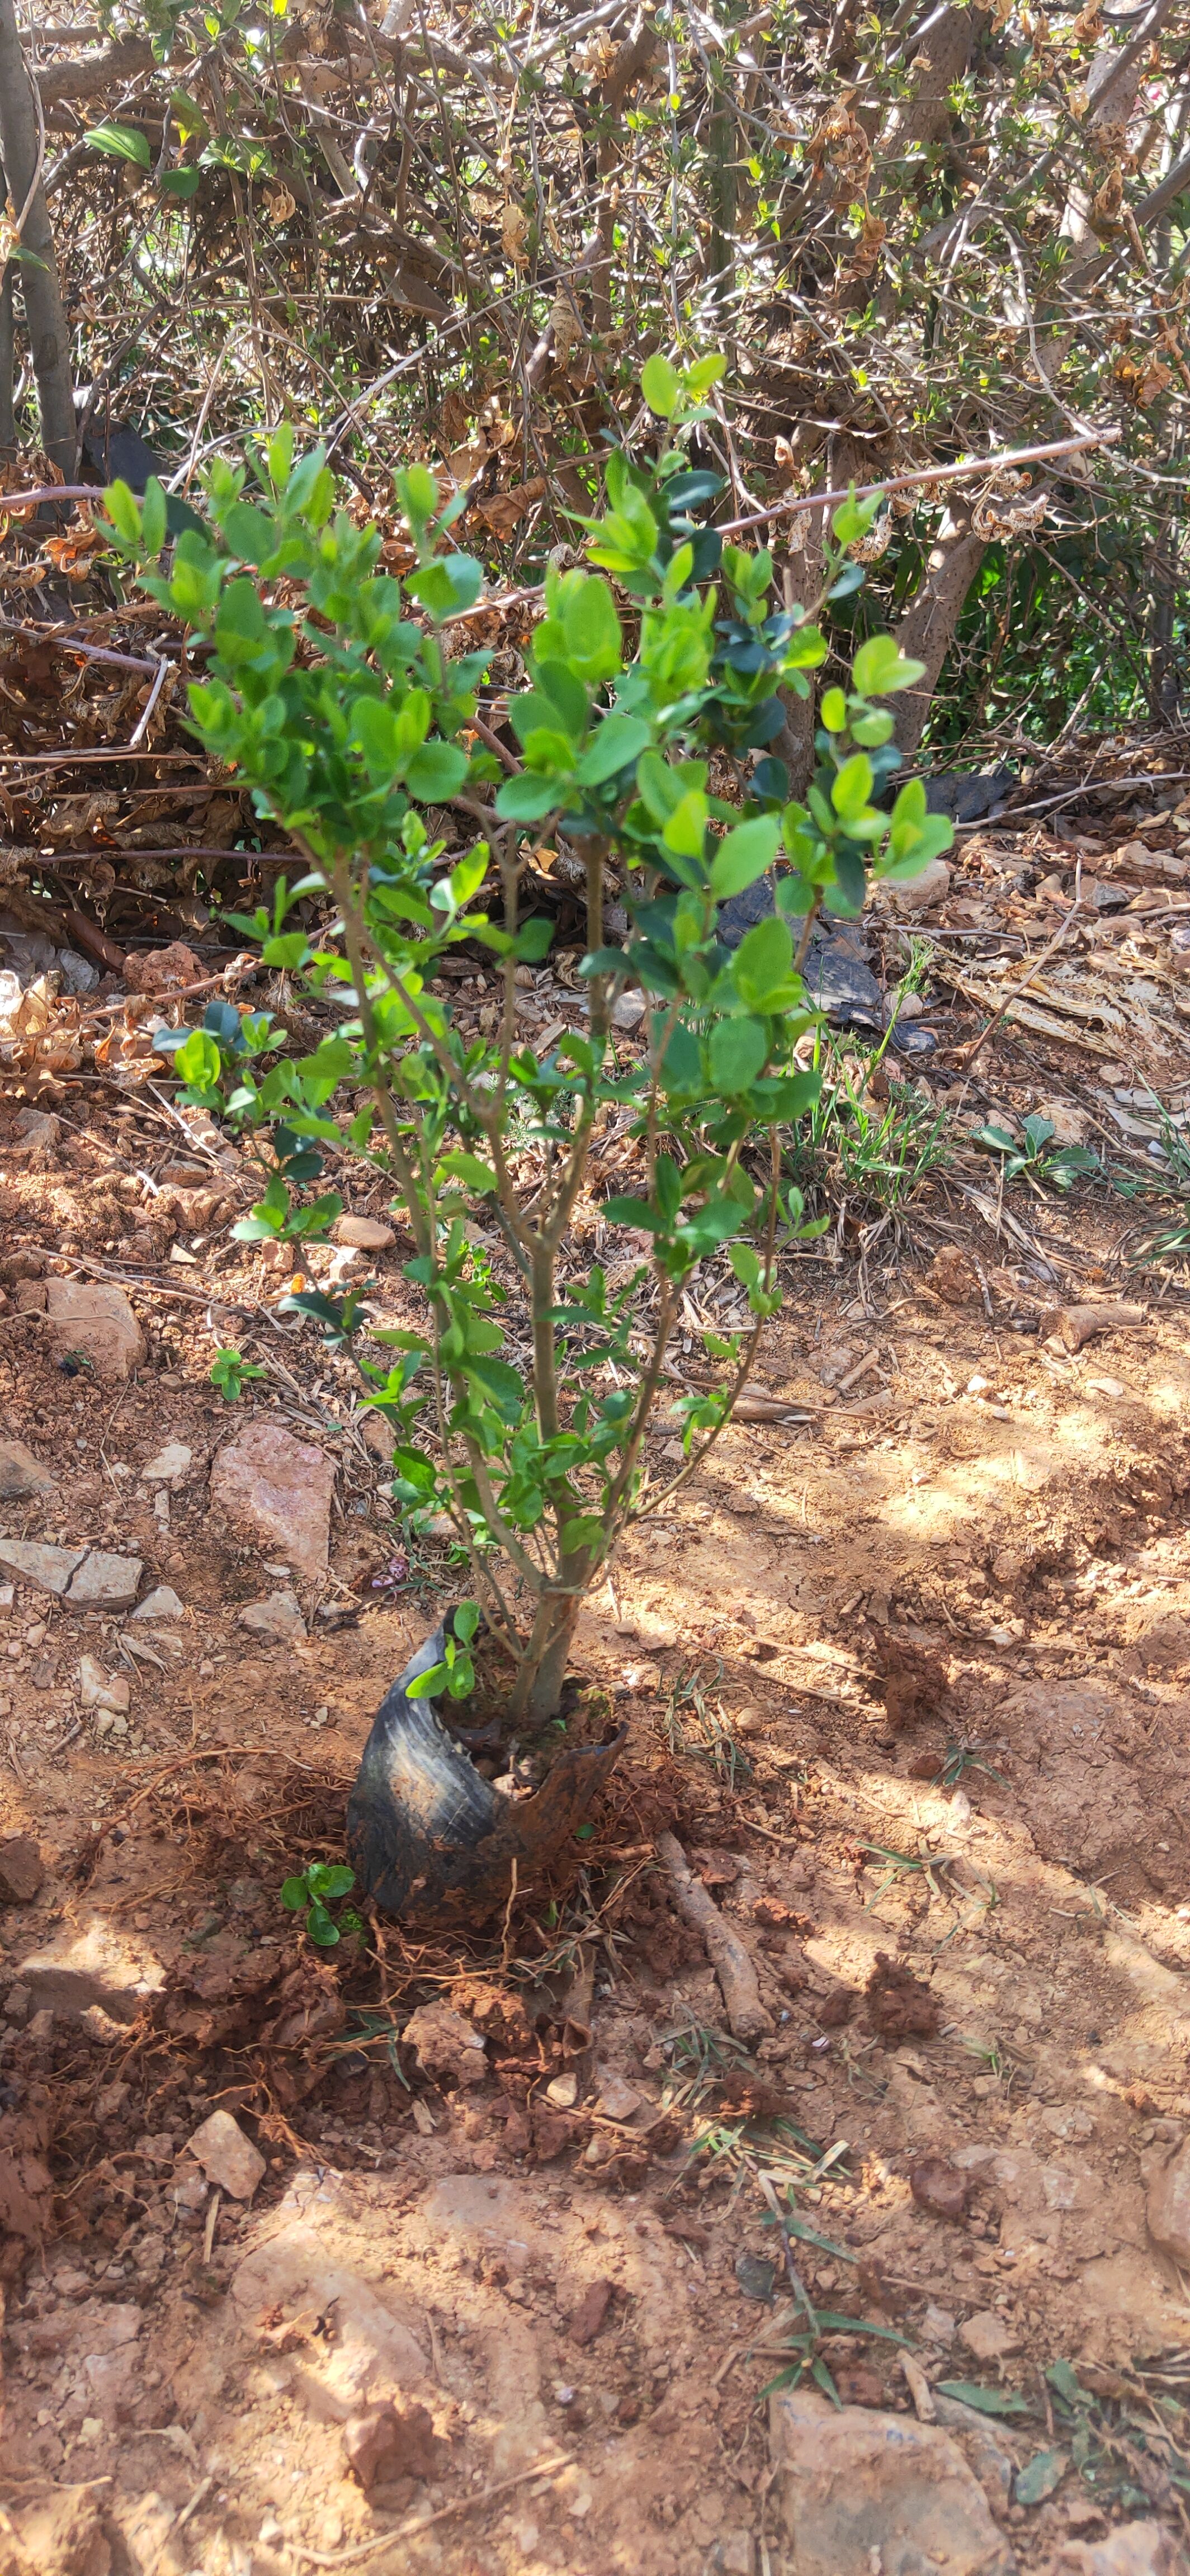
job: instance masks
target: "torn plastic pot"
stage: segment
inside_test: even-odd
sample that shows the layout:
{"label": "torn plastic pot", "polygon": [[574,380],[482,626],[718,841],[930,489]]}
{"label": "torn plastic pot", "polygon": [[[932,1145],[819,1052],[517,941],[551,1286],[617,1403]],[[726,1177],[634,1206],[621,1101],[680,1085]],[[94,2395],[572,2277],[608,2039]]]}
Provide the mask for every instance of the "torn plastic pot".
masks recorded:
{"label": "torn plastic pot", "polygon": [[381,1704],[365,1748],[347,1810],[347,1852],[359,1886],[385,1912],[422,1927],[473,1923],[508,1901],[515,1863],[519,1887],[558,1864],[602,1788],[618,1756],[625,1729],[602,1746],[565,1748],[558,1753],[541,1788],[520,1802],[506,1797],[479,1774],[462,1745],[445,1729],[428,1697],[409,1698],[407,1686],[445,1657],[445,1627],[441,1624],[416,1652]]}

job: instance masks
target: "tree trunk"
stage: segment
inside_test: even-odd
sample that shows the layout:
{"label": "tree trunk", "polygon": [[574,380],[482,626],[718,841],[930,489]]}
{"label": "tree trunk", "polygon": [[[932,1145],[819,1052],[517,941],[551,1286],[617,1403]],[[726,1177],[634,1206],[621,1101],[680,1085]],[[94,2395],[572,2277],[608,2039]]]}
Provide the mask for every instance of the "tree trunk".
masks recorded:
{"label": "tree trunk", "polygon": [[[789,774],[789,794],[794,800],[803,801],[813,773],[815,758],[814,738],[817,718],[817,675],[812,671],[804,674],[809,693],[802,699],[790,688],[778,692],[785,712],[785,724],[769,746],[770,753],[784,762]],[[792,523],[793,530],[801,532],[805,540],[799,550],[791,553],[788,565],[782,569],[785,606],[812,605],[821,591],[824,574],[824,511],[818,510],[801,514]]]}
{"label": "tree trunk", "polygon": [[917,751],[941,669],[952,644],[963,605],[986,551],[986,541],[972,529],[970,505],[957,499],[947,511],[931,550],[923,581],[894,631],[900,651],[926,665],[922,681],[896,698],[894,738],[897,747],[907,758]]}
{"label": "tree trunk", "polygon": [[12,0],[0,0],[0,149],[11,202],[18,219],[33,189],[22,227],[22,248],[29,256],[18,263],[40,413],[43,449],[68,483],[74,479],[77,443],[69,338],[44,190],[38,172],[38,122]]}
{"label": "tree trunk", "polygon": [[14,409],[14,353],[13,270],[10,263],[0,284],[0,454],[15,452],[16,440]]}

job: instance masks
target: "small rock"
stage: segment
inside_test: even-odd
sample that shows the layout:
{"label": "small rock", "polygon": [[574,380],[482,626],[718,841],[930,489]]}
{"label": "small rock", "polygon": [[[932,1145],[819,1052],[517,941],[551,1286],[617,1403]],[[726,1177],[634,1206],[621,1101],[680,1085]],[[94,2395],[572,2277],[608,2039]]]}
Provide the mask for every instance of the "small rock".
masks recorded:
{"label": "small rock", "polygon": [[1158,2250],[1168,2255],[1180,2266],[1190,2265],[1190,2142],[1189,2138],[1160,2169],[1149,2184],[1146,2207],[1146,2215],[1149,2234]]}
{"label": "small rock", "polygon": [[932,859],[917,877],[891,886],[890,891],[895,908],[900,911],[923,912],[945,899],[951,883],[951,872],[944,859]]}
{"label": "small rock", "polygon": [[79,1685],[83,1707],[124,1714],[130,1706],[130,1686],[125,1676],[110,1677],[98,1660],[85,1653],[79,1663]]}
{"label": "small rock", "polygon": [[211,1474],[211,1498],[233,1525],[245,1529],[271,1547],[280,1542],[298,1572],[312,1578],[326,1570],[335,1467],[322,1451],[278,1426],[262,1420],[250,1424],[220,1451]]}
{"label": "small rock", "polygon": [[996,2361],[1019,2350],[1021,2338],[1019,2333],[1002,2317],[994,2311],[982,2311],[975,2314],[963,2322],[959,2329],[960,2339],[975,2359],[981,2362]]}
{"label": "small rock", "polygon": [[770,2404],[770,2443],[782,2521],[795,2576],[870,2576],[873,2568],[908,2570],[944,2565],[948,2576],[1014,2576],[1016,2560],[994,2522],[983,2491],[954,2439],[939,2426],[865,2408],[832,2408],[825,2399],[799,2391],[776,2393]]}
{"label": "small rock", "polygon": [[1187,2556],[1172,2533],[1157,2521],[1149,2520],[1120,2524],[1103,2539],[1093,2543],[1068,2543],[1060,2549],[1053,2563],[1052,2576],[1100,2576],[1187,2576]]}
{"label": "small rock", "polygon": [[646,998],[640,991],[627,991],[620,996],[613,1006],[611,1016],[613,1026],[625,1032],[632,1032],[640,1026],[647,1008]]}
{"label": "small rock", "polygon": [[106,1924],[92,1923],[84,1932],[66,1928],[39,1951],[21,1961],[21,1975],[36,2009],[50,2009],[63,2020],[78,2021],[90,2007],[97,2005],[116,2022],[126,2024],[134,2020],[146,2001],[165,1986],[165,1972],[161,1962],[145,1943]]}
{"label": "small rock", "polygon": [[966,2213],[970,2188],[970,2178],[941,2157],[928,2157],[911,2170],[910,2183],[913,2199],[932,2214],[951,2220],[961,2220]]}
{"label": "small rock", "polygon": [[932,2302],[927,2305],[920,2323],[919,2331],[923,2340],[935,2345],[945,2347],[953,2341],[957,2329],[955,2316]]}
{"label": "small rock", "polygon": [[335,1222],[331,1231],[333,1241],[337,1244],[367,1251],[381,1251],[392,1247],[396,1241],[395,1229],[389,1225],[366,1216],[343,1213]]}
{"label": "small rock", "polygon": [[133,1612],[132,1617],[134,1621],[164,1621],[184,1617],[184,1606],[175,1592],[168,1586],[160,1586],[153,1589]]}
{"label": "small rock", "polygon": [[164,1447],[139,1470],[144,1482],[176,1482],[186,1475],[192,1463],[193,1453],[189,1447],[179,1442],[171,1442]]}
{"label": "small rock", "polygon": [[615,2122],[629,2122],[641,2107],[642,2097],[638,2091],[615,2071],[609,2070],[599,2077],[595,2109]]}
{"label": "small rock", "polygon": [[778,2269],[774,2262],[744,2249],[736,2256],[734,2267],[735,2277],[743,2296],[759,2304],[772,2305]]}
{"label": "small rock", "polygon": [[9,1988],[4,2007],[6,2018],[17,2027],[23,2028],[27,2022],[32,1998],[30,1988],[19,1982]]}
{"label": "small rock", "polygon": [[395,1429],[385,1416],[371,1409],[358,1418],[360,1430],[366,1447],[384,1466],[391,1466],[396,1440]]}
{"label": "small rock", "polygon": [[38,1845],[31,1837],[17,1836],[0,1842],[0,1904],[28,1903],[39,1893],[45,1874]]}
{"label": "small rock", "polygon": [[216,2109],[189,2139],[189,2150],[196,2158],[208,2180],[235,2199],[249,2200],[267,2170],[266,2161],[228,2112]]}
{"label": "small rock", "polygon": [[0,1500],[14,1500],[52,1489],[55,1483],[53,1475],[44,1468],[25,1444],[15,1439],[1,1439],[0,1444]]}
{"label": "small rock", "polygon": [[462,2085],[476,2085],[485,2081],[488,2071],[484,2038],[464,2016],[440,2000],[421,2007],[406,2022],[402,2036],[414,2048],[420,2069],[431,2078],[451,2074]]}
{"label": "small rock", "polygon": [[17,1142],[8,1146],[9,1155],[31,1155],[51,1150],[58,1142],[61,1131],[60,1122],[56,1117],[31,1109],[24,1109],[19,1113],[15,1122],[15,1135]]}
{"label": "small rock", "polygon": [[42,1282],[25,1284],[18,1289],[17,1302],[20,1311],[45,1313],[48,1337],[58,1358],[73,1350],[85,1355],[99,1379],[120,1381],[144,1364],[147,1354],[144,1337],[124,1291],[107,1285],[89,1285],[71,1279],[50,1278]]}
{"label": "small rock", "polygon": [[85,1548],[66,1549],[39,1543],[0,1538],[0,1562],[18,1577],[58,1596],[64,1595],[73,1575],[82,1563],[87,1553]]}
{"label": "small rock", "polygon": [[284,1643],[300,1643],[305,1640],[307,1632],[296,1595],[291,1590],[279,1590],[263,1599],[247,1604],[237,1613],[237,1624],[253,1633]]}
{"label": "small rock", "polygon": [[578,2079],[574,2070],[569,2070],[550,2080],[545,2089],[546,2098],[556,2109],[571,2109],[576,2105],[578,2094]]}
{"label": "small rock", "polygon": [[613,2285],[608,2279],[600,2278],[588,2284],[577,2306],[570,2315],[568,2330],[572,2341],[583,2347],[595,2339],[604,2320],[613,2292]]}
{"label": "small rock", "polygon": [[347,2465],[367,2494],[378,2484],[387,2485],[404,2476],[424,2481],[438,2476],[449,2463],[450,2444],[435,2433],[428,2407],[416,2402],[403,2408],[390,2399],[350,2419],[343,2427],[343,2449]]}
{"label": "small rock", "polygon": [[143,1571],[143,1560],[95,1549],[88,1552],[70,1584],[67,1599],[72,1606],[122,1608],[131,1607],[135,1602]]}

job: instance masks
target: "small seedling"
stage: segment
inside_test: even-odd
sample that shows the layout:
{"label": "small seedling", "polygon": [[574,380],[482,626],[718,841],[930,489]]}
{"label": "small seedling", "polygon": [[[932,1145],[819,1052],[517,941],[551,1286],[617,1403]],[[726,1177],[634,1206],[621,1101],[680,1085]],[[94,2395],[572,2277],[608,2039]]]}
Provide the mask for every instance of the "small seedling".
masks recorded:
{"label": "small seedling", "polygon": [[968,1770],[979,1771],[1003,1783],[1004,1774],[982,1758],[982,1748],[977,1742],[969,1743],[953,1739],[946,1746],[939,1770],[935,1776],[936,1783],[949,1789],[955,1788]]}
{"label": "small seedling", "polygon": [[238,1401],[246,1381],[263,1377],[267,1374],[263,1367],[247,1362],[234,1347],[225,1347],[218,1350],[209,1372],[210,1380],[219,1390],[225,1401],[232,1403]]}
{"label": "small seedling", "polygon": [[940,1897],[942,1892],[937,1882],[937,1873],[945,1871],[950,1865],[947,1857],[911,1855],[866,1841],[859,1841],[858,1848],[860,1852],[883,1861],[886,1865],[885,1874],[873,1894],[865,1903],[864,1911],[872,1911],[885,1893],[902,1878],[916,1874],[923,1875],[933,1896]]}
{"label": "small seedling", "polygon": [[1056,1131],[1053,1121],[1035,1112],[1023,1121],[1023,1144],[1005,1128],[991,1122],[973,1132],[971,1141],[1003,1156],[1004,1181],[1021,1178],[1041,1196],[1045,1186],[1069,1192],[1077,1179],[1100,1170],[1099,1157],[1089,1149],[1073,1144],[1061,1145],[1052,1153],[1048,1149]]}
{"label": "small seedling", "polygon": [[479,1604],[473,1600],[465,1600],[456,1607],[452,1619],[454,1634],[446,1634],[443,1659],[406,1685],[406,1696],[410,1699],[438,1696],[445,1689],[451,1698],[456,1700],[468,1697],[475,1685],[474,1663],[469,1649],[478,1629],[482,1615]]}
{"label": "small seedling", "polygon": [[287,1878],[280,1890],[282,1904],[294,1914],[306,1909],[305,1930],[311,1942],[321,1949],[336,1946],[344,1936],[364,1931],[363,1918],[353,1909],[345,1910],[335,1921],[329,1910],[330,1905],[349,1894],[355,1883],[355,1872],[347,1865],[312,1863],[303,1871]]}
{"label": "small seedling", "polygon": [[72,1348],[65,1352],[58,1363],[60,1372],[72,1378],[82,1373],[93,1373],[94,1365],[92,1357],[86,1352]]}

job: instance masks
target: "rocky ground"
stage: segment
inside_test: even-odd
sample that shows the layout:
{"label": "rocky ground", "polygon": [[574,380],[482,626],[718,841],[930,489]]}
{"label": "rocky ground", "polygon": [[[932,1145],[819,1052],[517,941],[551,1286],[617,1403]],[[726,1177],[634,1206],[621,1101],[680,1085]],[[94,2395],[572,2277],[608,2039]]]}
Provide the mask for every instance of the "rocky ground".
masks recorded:
{"label": "rocky ground", "polygon": [[[1190,2491],[1190,1814],[1183,1774],[1190,1660],[1190,1313],[1175,1280],[1122,1270],[1120,1203],[996,1194],[974,1154],[919,1203],[875,1286],[838,1242],[786,1266],[787,1299],[746,1405],[703,1473],[635,1536],[584,1617],[576,1659],[592,1715],[626,1719],[629,1745],[570,1890],[454,1947],[382,1926],[382,1953],[316,1953],[277,1893],[290,1872],[342,1853],[344,1799],[375,1704],[458,1583],[444,1543],[402,1531],[349,1365],[275,1309],[288,1280],[228,1231],[257,1189],[227,1141],[175,1109],[139,1039],[125,1059],[0,1105],[0,1397],[0,2208],[8,2305],[0,2572],[15,2576],[281,2576],[340,2563],[487,2576],[908,2576],[921,2568],[1176,2576]],[[754,1962],[766,2028],[744,2047],[657,1849],[669,1831]],[[1052,1102],[1070,1067],[1004,1033],[963,1118]],[[350,1222],[310,1272],[346,1274],[366,1250],[383,1313],[403,1314],[402,1243],[353,1244]],[[259,1370],[231,1405],[209,1381],[214,1351],[232,1341]],[[355,1199],[355,1233],[390,1224],[383,1203]]]}

